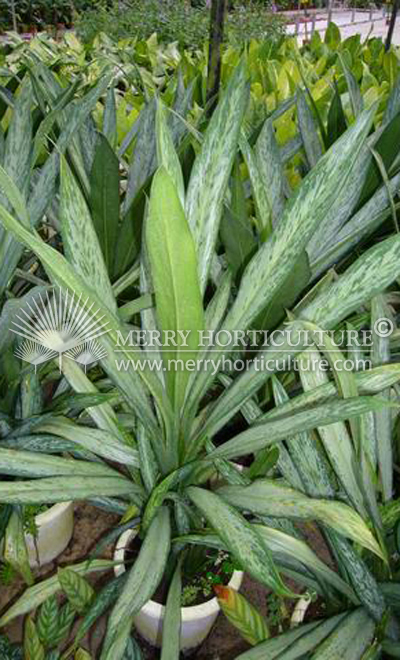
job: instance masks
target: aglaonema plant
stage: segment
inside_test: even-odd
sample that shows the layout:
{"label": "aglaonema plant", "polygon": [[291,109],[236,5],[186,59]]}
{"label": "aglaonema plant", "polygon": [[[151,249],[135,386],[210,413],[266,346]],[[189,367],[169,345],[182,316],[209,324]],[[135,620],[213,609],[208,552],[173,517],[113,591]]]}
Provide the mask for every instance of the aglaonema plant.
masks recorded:
{"label": "aglaonema plant", "polygon": [[[173,575],[164,617],[175,622],[163,639],[162,658],[179,658],[181,555],[193,544],[221,546],[254,578],[282,597],[296,598],[282,574],[352,607],[367,602],[367,596],[321,561],[293,527],[293,521],[308,519],[323,524],[346,561],[357,561],[356,547],[383,567],[388,559],[378,520],[369,516],[368,472],[357,482],[354,448],[341,436],[338,453],[329,437],[325,438],[325,451],[331,446],[331,471],[312,437],[315,429],[347,428],[346,419],[357,430],[361,415],[383,415],[395,405],[384,396],[374,396],[392,387],[400,377],[399,365],[386,364],[355,374],[352,382],[311,383],[306,392],[290,400],[274,372],[281,372],[291,357],[306,349],[304,329],[318,345],[318,329],[332,330],[390,286],[399,275],[400,238],[394,235],[368,250],[337,278],[319,280],[310,293],[305,286],[312,280],[309,272],[287,326],[282,326],[285,345],[260,349],[266,367],[258,371],[254,362],[240,375],[218,373],[215,362],[232,354],[232,344],[201,347],[197,331],[244,331],[253,327],[267,310],[286,298],[288,285],[316,231],[323,232],[340,200],[347,199],[349,181],[364,180],[356,169],[371,128],[375,109],[365,111],[317,163],[275,217],[261,202],[258,207],[265,232],[234,287],[229,270],[219,279],[218,238],[222,212],[231,195],[228,186],[238,149],[247,150],[240,132],[249,92],[243,62],[237,69],[205,132],[186,186],[162,105],[157,110],[157,171],[153,178],[144,229],[140,266],[142,296],[148,296],[144,308],[139,305],[141,329],[178,333],[179,341],[160,356],[165,369],[153,369],[154,360],[139,343],[128,347],[122,340],[132,328],[118,305],[86,199],[65,159],[61,167],[60,218],[64,255],[45,243],[26,221],[28,214],[19,190],[4,170],[0,170],[10,207],[0,206],[0,219],[6,231],[37,255],[53,284],[80,294],[83,309],[93,304],[110,330],[99,339],[106,352],[100,364],[134,422],[134,434],[123,427],[118,411],[105,401],[87,408],[93,425],[78,423],[54,413],[30,425],[30,435],[61,437],[90,452],[89,456],[69,458],[0,447],[0,471],[15,478],[0,484],[0,502],[16,504],[85,499],[138,514],[141,548],[120,592],[112,586],[101,606],[112,606],[100,660],[123,658],[134,616],[153,595],[164,574]],[[0,626],[33,609],[61,587],[56,577],[29,588],[0,618]],[[75,365],[65,360],[62,370],[71,387],[81,393],[96,393],[96,385]],[[240,410],[249,427],[216,447],[216,436]],[[313,487],[296,488],[288,477],[290,472],[307,480],[306,460],[319,472]],[[259,160],[268,169],[274,156],[270,125],[266,127]],[[271,447],[280,446],[278,467],[285,481],[268,478]],[[268,412],[258,393],[273,381],[277,406]],[[195,355],[202,367],[192,373],[187,369],[168,370],[168,360],[179,360],[186,367]],[[234,461],[247,454],[255,456],[251,467],[241,473]],[[101,560],[70,567],[80,573],[101,569]],[[208,479],[217,469],[229,484],[217,489]],[[119,356],[135,368],[118,369],[114,349],[118,344]],[[304,441],[304,454],[297,449],[299,437]],[[186,346],[179,333],[190,333]],[[280,328],[282,316],[279,312],[274,326]],[[387,472],[380,458],[379,473]]]}
{"label": "aglaonema plant", "polygon": [[[324,613],[303,622],[302,618],[288,630],[270,639],[265,630],[264,619],[243,597],[238,600],[229,588],[216,589],[225,615],[254,648],[239,655],[240,660],[255,660],[267,657],[282,657],[299,658],[309,653],[314,658],[346,657],[356,660],[367,657],[397,657],[399,647],[398,628],[398,599],[400,588],[398,578],[399,522],[400,506],[395,487],[393,453],[394,415],[387,409],[365,415],[355,424],[352,420],[348,428],[343,422],[320,428],[312,440],[303,434],[297,436],[297,447],[294,442],[288,449],[295,469],[285,470],[285,478],[293,487],[293,501],[306,493],[324,497],[335,490],[334,477],[338,478],[346,493],[346,500],[375,530],[384,551],[385,561],[381,562],[354,546],[327,526],[327,520],[315,518],[324,543],[337,563],[338,574],[355,592],[360,607],[350,607],[345,598],[336,603],[327,592],[323,599]],[[300,376],[303,393],[296,398],[304,403],[317,393],[332,385],[322,367],[322,353],[334,364],[341,352],[329,340],[318,347],[307,349],[308,358],[316,358],[313,368],[300,367]],[[246,487],[246,509],[264,516],[284,514],[284,508],[260,481]],[[389,361],[394,347],[389,338],[372,331],[371,355],[373,363],[383,365]],[[335,383],[346,397],[358,390],[361,371],[334,371]],[[393,318],[386,296],[378,296],[371,301],[370,318],[372,328],[381,317]],[[279,417],[279,407],[289,400],[278,379],[273,381],[274,399],[280,404],[266,416]],[[237,486],[225,486],[220,491],[232,505],[236,502]],[[302,606],[305,613],[311,600],[307,593]],[[285,405],[292,409],[297,405],[295,398]],[[393,398],[395,392],[389,388],[385,395]],[[327,463],[320,462],[324,454]],[[320,441],[325,451],[321,454]]]}

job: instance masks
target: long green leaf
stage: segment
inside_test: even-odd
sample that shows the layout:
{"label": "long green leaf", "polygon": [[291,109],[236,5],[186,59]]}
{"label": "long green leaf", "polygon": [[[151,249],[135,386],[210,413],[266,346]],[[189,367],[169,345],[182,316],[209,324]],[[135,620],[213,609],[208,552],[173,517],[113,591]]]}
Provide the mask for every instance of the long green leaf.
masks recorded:
{"label": "long green leaf", "polygon": [[66,257],[78,274],[88,282],[90,287],[94,289],[100,299],[104,301],[110,311],[115,312],[116,304],[98,238],[94,229],[90,213],[80,189],[66,161],[61,159],[61,200],[60,205],[61,229]]}
{"label": "long green leaf", "polygon": [[333,399],[311,408],[301,409],[293,414],[280,416],[268,422],[262,422],[239,434],[213,451],[210,457],[215,458],[225,458],[230,459],[260,450],[277,442],[301,432],[361,415],[371,410],[378,410],[386,406],[394,405],[384,399],[376,397],[355,397],[344,400]]}
{"label": "long green leaf", "polygon": [[[202,301],[198,282],[196,254],[192,237],[174,184],[168,173],[162,167],[156,174],[153,180],[146,231],[147,244],[155,293],[157,317],[160,329],[164,332],[174,331],[178,346],[170,350],[164,349],[166,375],[170,397],[177,411],[183,403],[189,372],[184,368],[187,361],[197,357],[195,352],[198,346],[199,337],[198,333],[204,326]],[[168,364],[168,360],[182,360],[183,368],[177,366],[176,370]],[[186,340],[181,338],[180,332],[189,333]]]}
{"label": "long green leaf", "polygon": [[[356,454],[348,431],[344,422],[339,422],[327,426],[319,427],[318,432],[328,457],[335,472],[351,501],[359,513],[364,516],[365,512],[364,499],[358,481],[358,476],[356,472]],[[303,387],[306,391],[315,389],[316,387],[329,381],[328,376],[321,366],[321,357],[317,350],[309,349],[303,354],[304,358],[299,361],[301,379]]]}
{"label": "long green leaf", "polygon": [[158,166],[164,168],[169,175],[173,182],[183,209],[185,206],[185,194],[183,177],[179,159],[175,150],[174,144],[166,118],[166,109],[160,100],[157,105],[156,121],[157,141],[157,154]]}
{"label": "long green leaf", "polygon": [[238,656],[236,660],[273,660],[276,658],[285,658],[285,660],[295,660],[302,657],[306,652],[311,651],[335,629],[347,614],[339,614],[323,622],[314,622],[302,625],[292,630],[288,631],[262,643]]}
{"label": "long green leaf", "polygon": [[35,430],[40,433],[42,432],[53,434],[67,439],[88,450],[110,461],[115,461],[124,465],[129,465],[135,467],[139,467],[139,461],[138,452],[120,441],[117,436],[107,431],[99,429],[95,429],[75,424],[66,418],[58,417],[56,419],[45,422]]}
{"label": "long green leaf", "polygon": [[350,507],[338,501],[315,499],[309,497],[276,481],[264,479],[258,480],[248,486],[226,486],[218,489],[218,494],[227,502],[233,506],[262,515],[319,521],[329,526],[333,529],[359,543],[382,558],[382,554],[379,546],[361,517]]}
{"label": "long green leaf", "polygon": [[245,67],[243,61],[236,69],[220,102],[213,115],[204,137],[201,150],[195,161],[192,171],[187,192],[186,205],[186,215],[194,237],[197,252],[199,277],[201,289],[204,293],[217,238],[224,197],[236,152],[237,143],[240,127],[247,102],[248,95]]}
{"label": "long green leaf", "polygon": [[67,476],[50,478],[36,479],[31,481],[15,482],[0,482],[0,503],[40,504],[62,502],[72,500],[87,499],[92,497],[96,498],[100,492],[104,496],[130,496],[137,501],[141,494],[141,490],[125,477],[101,477],[82,475],[76,477]]}
{"label": "long green leaf", "polygon": [[300,132],[308,161],[311,168],[315,167],[315,166],[322,155],[322,148],[317,128],[313,114],[307,102],[304,94],[300,88],[297,92],[297,113]]}
{"label": "long green leaf", "polygon": [[276,568],[270,552],[258,533],[239,512],[222,500],[219,496],[204,489],[191,487],[187,489],[187,493],[192,501],[201,511],[217,532],[227,547],[241,564],[246,567],[248,573],[280,595],[284,596],[293,597],[292,593],[284,584]]}
{"label": "long green leaf", "polygon": [[[393,484],[393,460],[392,437],[392,417],[389,410],[382,410],[375,413],[375,418],[377,445],[377,454],[379,469],[382,485],[383,497],[384,501],[388,501],[392,498]],[[390,361],[390,347],[389,345],[390,337],[383,337],[377,334],[375,329],[376,325],[380,320],[385,319],[393,323],[390,311],[382,296],[377,296],[372,300],[371,311],[371,322],[373,342],[372,353],[373,364],[377,366]],[[389,399],[387,390],[385,394]]]}
{"label": "long green leaf", "polygon": [[5,561],[9,563],[17,572],[21,574],[23,578],[28,585],[32,585],[34,581],[29,562],[29,558],[24,533],[24,529],[21,511],[17,509],[13,511],[7,526],[4,541],[3,556]]}
{"label": "long green leaf", "polygon": [[181,591],[182,587],[181,566],[179,563],[173,576],[168,593],[163,624],[162,650],[160,660],[179,660],[180,652],[181,611]]}
{"label": "long green leaf", "polygon": [[328,530],[326,537],[330,545],[333,550],[341,571],[347,578],[359,600],[372,618],[378,623],[382,620],[385,610],[385,601],[379,585],[378,585],[374,576],[363,559],[347,540],[335,532]]}
{"label": "long green leaf", "polygon": [[105,136],[99,135],[94,156],[93,164],[90,174],[90,206],[93,225],[99,241],[106,266],[110,277],[113,275],[115,246],[117,241],[119,222],[119,161]]}
{"label": "long green leaf", "polygon": [[327,638],[317,649],[313,657],[316,660],[331,660],[335,657],[345,660],[359,660],[364,652],[369,646],[373,638],[375,627],[374,623],[363,608],[359,608],[350,614]]}
{"label": "long green leaf", "polygon": [[256,157],[269,199],[272,215],[272,224],[274,228],[279,222],[284,210],[285,202],[284,194],[285,186],[285,178],[279,150],[274,131],[272,120],[268,119],[264,124],[256,143]]}
{"label": "long green leaf", "polygon": [[[87,461],[77,461],[73,459],[53,456],[41,453],[22,451],[17,451],[0,447],[0,468],[3,474],[7,474],[24,477],[69,476],[85,476],[122,478],[120,474],[112,468],[106,465]],[[11,486],[13,482],[2,482],[2,486]]]}
{"label": "long green leaf", "polygon": [[168,509],[161,507],[152,522],[134,565],[131,569],[124,589],[112,611],[108,621],[107,632],[99,660],[120,660],[123,656],[132,623],[132,618],[152,596],[163,575],[170,547],[170,526]]}
{"label": "long green leaf", "polygon": [[291,559],[298,560],[310,571],[315,575],[318,581],[331,585],[341,593],[342,593],[354,603],[358,602],[354,592],[344,580],[338,575],[336,571],[326,565],[315,553],[309,546],[307,542],[297,539],[290,535],[278,529],[274,529],[265,525],[257,525],[257,529],[275,557],[287,556]]}

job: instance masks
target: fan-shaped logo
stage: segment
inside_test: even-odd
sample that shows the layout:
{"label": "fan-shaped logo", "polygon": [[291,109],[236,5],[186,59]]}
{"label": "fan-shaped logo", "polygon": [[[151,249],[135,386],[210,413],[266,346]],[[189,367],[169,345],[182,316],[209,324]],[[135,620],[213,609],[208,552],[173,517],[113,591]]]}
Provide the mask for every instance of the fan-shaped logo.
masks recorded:
{"label": "fan-shaped logo", "polygon": [[23,307],[12,323],[16,327],[10,330],[24,339],[15,350],[15,355],[21,359],[34,365],[36,370],[38,365],[58,357],[60,372],[62,367],[62,358],[66,357],[75,361],[87,370],[88,366],[107,356],[107,352],[96,339],[109,331],[108,321],[104,321],[104,315],[99,317],[99,309],[93,311],[94,303],[89,304],[89,299],[82,300],[82,294],[78,296],[58,288],[48,292],[43,296],[32,297],[32,302],[26,302],[27,311]]}

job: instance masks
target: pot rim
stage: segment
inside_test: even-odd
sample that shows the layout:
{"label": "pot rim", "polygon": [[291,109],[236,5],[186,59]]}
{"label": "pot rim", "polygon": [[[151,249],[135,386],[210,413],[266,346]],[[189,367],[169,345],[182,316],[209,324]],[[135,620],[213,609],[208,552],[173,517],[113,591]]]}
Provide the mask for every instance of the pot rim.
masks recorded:
{"label": "pot rim", "polygon": [[[214,597],[209,600],[198,605],[181,607],[181,617],[182,623],[191,621],[219,613],[220,609],[217,597]],[[138,528],[133,528],[122,533],[117,542],[114,553],[114,560],[120,563],[114,567],[114,572],[117,577],[126,571],[124,562],[125,551],[130,541],[133,540],[138,533]],[[150,599],[141,609],[140,612],[150,617],[160,619],[164,616],[165,606]],[[227,585],[238,591],[243,580],[244,572],[235,570],[228,584]]]}
{"label": "pot rim", "polygon": [[66,502],[61,502],[54,504],[47,510],[35,516],[35,520],[38,527],[52,522],[56,517],[60,516],[68,511],[73,505],[73,501],[68,501]]}

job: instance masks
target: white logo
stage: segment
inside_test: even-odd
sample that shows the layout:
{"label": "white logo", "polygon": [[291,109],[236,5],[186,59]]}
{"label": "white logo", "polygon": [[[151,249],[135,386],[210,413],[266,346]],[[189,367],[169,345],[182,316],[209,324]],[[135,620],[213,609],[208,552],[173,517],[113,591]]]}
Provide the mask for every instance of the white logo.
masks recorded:
{"label": "white logo", "polygon": [[103,321],[104,315],[97,319],[98,310],[92,312],[94,302],[87,307],[89,298],[82,302],[82,293],[79,297],[60,288],[53,290],[51,297],[47,291],[44,300],[39,293],[39,304],[35,298],[32,303],[26,303],[29,313],[21,308],[21,315],[17,315],[18,322],[13,321],[14,328],[9,329],[25,339],[15,350],[15,355],[25,361],[35,365],[35,372],[38,365],[58,357],[61,372],[63,355],[75,361],[84,367],[86,372],[87,366],[107,356],[107,352],[95,339],[110,331],[107,327],[108,321]]}

